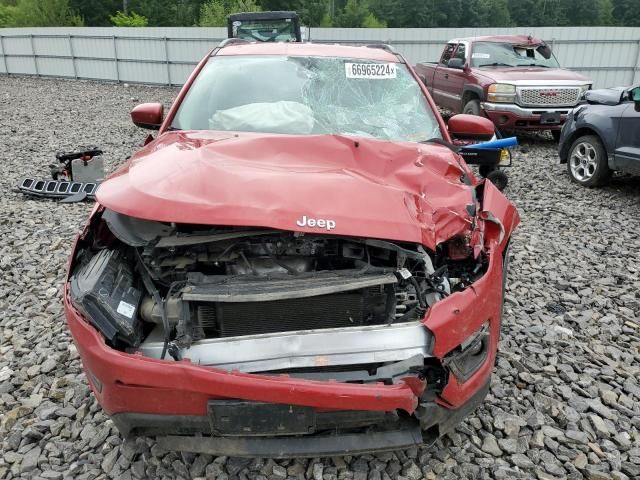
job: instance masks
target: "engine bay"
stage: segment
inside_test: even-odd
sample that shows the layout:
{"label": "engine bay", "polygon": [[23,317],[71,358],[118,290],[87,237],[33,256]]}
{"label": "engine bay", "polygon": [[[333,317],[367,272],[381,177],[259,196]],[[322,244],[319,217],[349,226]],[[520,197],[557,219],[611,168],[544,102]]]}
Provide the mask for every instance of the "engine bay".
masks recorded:
{"label": "engine bay", "polygon": [[[202,363],[220,365],[228,362],[209,352],[198,357],[195,353],[210,345],[268,350],[275,345],[274,336],[286,338],[279,350],[298,349],[304,344],[310,351],[332,338],[344,348],[336,353],[337,363],[362,361],[345,359],[354,342],[352,333],[359,333],[364,347],[376,351],[369,357],[395,361],[405,361],[415,355],[425,354],[428,341],[417,332],[425,329],[418,324],[430,306],[446,296],[464,289],[484,273],[487,261],[483,256],[452,260],[446,246],[436,252],[428,252],[420,245],[376,239],[344,237],[327,234],[311,234],[262,228],[168,224],[133,218],[107,210],[96,216],[76,255],[70,280],[71,301],[103,335],[110,346],[118,350],[177,360],[187,357]],[[403,340],[393,358],[378,349],[379,337],[386,327],[415,324],[419,329],[402,331]],[[277,370],[281,366],[291,367],[318,366],[316,362],[256,359],[252,368]],[[459,239],[448,247],[459,259],[461,248]],[[334,360],[319,360],[327,366]]]}

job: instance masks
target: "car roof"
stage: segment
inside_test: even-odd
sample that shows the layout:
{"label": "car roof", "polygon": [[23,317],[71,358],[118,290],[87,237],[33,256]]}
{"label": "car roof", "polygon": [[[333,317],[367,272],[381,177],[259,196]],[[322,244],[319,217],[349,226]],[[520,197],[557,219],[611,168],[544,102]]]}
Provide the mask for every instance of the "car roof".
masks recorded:
{"label": "car roof", "polygon": [[484,36],[460,38],[450,40],[448,43],[463,42],[461,41],[472,42],[484,42],[507,43],[522,45],[535,45],[543,43],[545,42],[541,39],[527,35],[497,35],[493,36]]}
{"label": "car roof", "polygon": [[265,55],[334,57],[391,62],[399,63],[403,60],[398,55],[388,50],[381,47],[362,46],[348,46],[336,44],[320,44],[288,42],[267,42],[263,43],[236,43],[225,46],[216,52],[217,56]]}

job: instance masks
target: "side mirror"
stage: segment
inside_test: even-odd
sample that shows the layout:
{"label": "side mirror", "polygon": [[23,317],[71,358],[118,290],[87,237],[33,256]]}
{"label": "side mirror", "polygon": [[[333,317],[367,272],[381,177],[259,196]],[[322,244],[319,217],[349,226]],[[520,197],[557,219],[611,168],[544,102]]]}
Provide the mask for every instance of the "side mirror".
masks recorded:
{"label": "side mirror", "polygon": [[465,114],[458,114],[450,118],[448,122],[448,130],[451,136],[458,139],[485,141],[490,140],[495,136],[495,127],[492,121],[484,117]]}
{"label": "side mirror", "polygon": [[635,103],[636,105],[636,109],[637,111],[639,106],[640,108],[640,87],[636,87],[636,88],[631,89],[629,93],[629,99]]}
{"label": "side mirror", "polygon": [[452,58],[448,61],[447,66],[448,68],[461,69],[465,68],[464,67],[464,60],[459,58]]}
{"label": "side mirror", "polygon": [[130,112],[131,118],[134,124],[138,127],[153,130],[158,130],[163,122],[163,118],[164,106],[160,103],[145,103],[137,106]]}

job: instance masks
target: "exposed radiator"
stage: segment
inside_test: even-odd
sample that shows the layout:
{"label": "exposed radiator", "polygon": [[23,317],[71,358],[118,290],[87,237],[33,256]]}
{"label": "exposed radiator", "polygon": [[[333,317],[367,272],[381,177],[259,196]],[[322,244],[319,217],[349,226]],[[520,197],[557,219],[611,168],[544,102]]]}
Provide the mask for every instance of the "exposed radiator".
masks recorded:
{"label": "exposed radiator", "polygon": [[395,303],[394,295],[387,295],[387,289],[393,288],[379,286],[349,292],[302,298],[297,298],[259,302],[227,302],[195,303],[198,324],[204,331],[207,337],[214,336],[229,337],[314,329],[339,328],[356,326],[384,324],[387,320],[386,311],[387,298],[391,298]]}

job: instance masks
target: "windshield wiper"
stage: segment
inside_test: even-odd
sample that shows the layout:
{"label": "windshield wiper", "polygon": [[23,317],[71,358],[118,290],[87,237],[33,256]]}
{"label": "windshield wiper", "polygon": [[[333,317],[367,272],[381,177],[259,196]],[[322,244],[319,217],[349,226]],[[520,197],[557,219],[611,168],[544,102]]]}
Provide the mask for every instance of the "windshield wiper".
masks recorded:
{"label": "windshield wiper", "polygon": [[551,68],[550,66],[541,64],[533,63],[529,64],[527,64],[527,66],[531,66],[547,68]]}
{"label": "windshield wiper", "polygon": [[479,67],[494,66],[499,66],[514,67],[514,65],[499,62],[496,62],[488,64],[483,64],[479,65]]}

